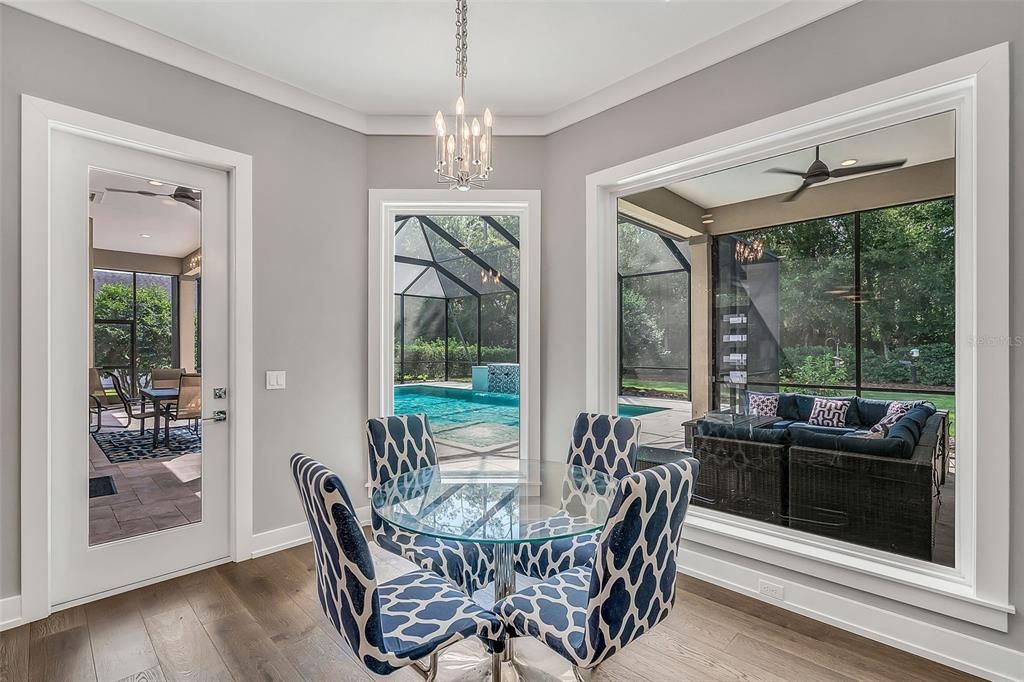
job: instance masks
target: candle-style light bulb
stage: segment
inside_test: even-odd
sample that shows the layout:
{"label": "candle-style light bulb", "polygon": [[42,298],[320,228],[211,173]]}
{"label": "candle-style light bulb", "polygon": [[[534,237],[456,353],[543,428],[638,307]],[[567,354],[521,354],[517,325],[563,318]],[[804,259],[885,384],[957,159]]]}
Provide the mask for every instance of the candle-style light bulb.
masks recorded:
{"label": "candle-style light bulb", "polygon": [[447,150],[449,154],[453,154],[455,150],[455,139],[454,135],[449,135],[447,142]]}
{"label": "candle-style light bulb", "polygon": [[481,133],[481,130],[479,122],[477,118],[473,118],[472,125],[471,129],[473,137],[479,137]]}
{"label": "candle-style light bulb", "polygon": [[457,101],[456,106],[456,115],[464,115],[465,105],[464,100],[462,96],[460,96]]}
{"label": "candle-style light bulb", "polygon": [[462,130],[462,136],[464,140],[468,140],[470,136],[469,127],[467,124],[463,123]]}
{"label": "candle-style light bulb", "polygon": [[438,111],[435,117],[435,126],[437,133],[438,137],[445,137],[446,128],[444,118],[441,111]]}
{"label": "candle-style light bulb", "polygon": [[488,128],[492,127],[493,123],[493,117],[491,112],[489,108],[486,108],[484,114],[484,125]]}

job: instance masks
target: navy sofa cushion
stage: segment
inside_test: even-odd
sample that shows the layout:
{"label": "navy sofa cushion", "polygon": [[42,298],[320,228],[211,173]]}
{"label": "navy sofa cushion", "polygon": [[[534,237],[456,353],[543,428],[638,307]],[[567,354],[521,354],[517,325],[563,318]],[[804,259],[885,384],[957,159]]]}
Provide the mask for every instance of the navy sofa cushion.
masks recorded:
{"label": "navy sofa cushion", "polygon": [[802,423],[793,423],[790,428],[792,430],[810,431],[827,435],[836,436],[840,436],[853,433],[856,429],[844,427],[833,427],[809,424],[800,422]]}
{"label": "navy sofa cushion", "polygon": [[[819,449],[832,450],[887,457],[909,457],[909,453],[905,454],[906,444],[902,439],[894,438],[871,439],[858,437],[849,434],[838,436],[819,433],[804,429],[791,429],[793,445]],[[912,446],[908,449],[912,451]]]}
{"label": "navy sofa cushion", "polygon": [[913,407],[888,430],[887,438],[900,438],[910,443],[912,448],[919,442],[927,421],[936,411],[932,403],[919,403]]}
{"label": "navy sofa cushion", "polygon": [[798,423],[791,419],[781,419],[776,421],[766,428],[777,429],[775,430],[785,429],[791,425]]}
{"label": "navy sofa cushion", "polygon": [[697,433],[703,436],[784,445],[790,443],[790,433],[784,429],[779,430],[768,428],[750,428],[746,426],[712,422],[702,419],[697,426]]}
{"label": "navy sofa cushion", "polygon": [[868,399],[857,397],[854,401],[858,415],[859,423],[866,427],[870,427],[876,424],[885,416],[891,401],[882,400]]}
{"label": "navy sofa cushion", "polygon": [[[778,414],[781,418],[798,422],[807,422],[811,414],[813,407],[816,396],[793,393],[779,393]],[[845,427],[855,427],[863,424],[859,419],[859,413],[856,408],[856,398],[842,396],[829,399],[846,401],[850,403],[845,418]]]}

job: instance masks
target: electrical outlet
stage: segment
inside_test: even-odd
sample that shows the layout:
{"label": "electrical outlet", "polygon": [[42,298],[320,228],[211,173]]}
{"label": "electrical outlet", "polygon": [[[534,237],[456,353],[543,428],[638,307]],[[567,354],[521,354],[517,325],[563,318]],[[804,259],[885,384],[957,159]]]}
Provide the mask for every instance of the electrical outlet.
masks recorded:
{"label": "electrical outlet", "polygon": [[762,595],[775,600],[784,601],[784,586],[761,579],[759,582],[759,593]]}

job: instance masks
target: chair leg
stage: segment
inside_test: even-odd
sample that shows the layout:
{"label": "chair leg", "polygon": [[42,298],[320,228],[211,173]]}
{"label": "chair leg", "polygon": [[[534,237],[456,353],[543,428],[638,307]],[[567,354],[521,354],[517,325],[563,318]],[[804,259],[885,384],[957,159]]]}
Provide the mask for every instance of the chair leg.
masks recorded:
{"label": "chair leg", "polygon": [[501,678],[501,668],[502,656],[498,653],[493,653],[490,655],[491,659],[491,678],[492,682],[500,682]]}
{"label": "chair leg", "polygon": [[438,670],[438,652],[435,652],[430,655],[426,666],[422,665],[418,661],[414,663],[412,667],[421,675],[426,682],[433,682],[436,678]]}
{"label": "chair leg", "polygon": [[143,417],[139,419],[140,423],[140,434],[144,434],[145,421],[145,417]]}

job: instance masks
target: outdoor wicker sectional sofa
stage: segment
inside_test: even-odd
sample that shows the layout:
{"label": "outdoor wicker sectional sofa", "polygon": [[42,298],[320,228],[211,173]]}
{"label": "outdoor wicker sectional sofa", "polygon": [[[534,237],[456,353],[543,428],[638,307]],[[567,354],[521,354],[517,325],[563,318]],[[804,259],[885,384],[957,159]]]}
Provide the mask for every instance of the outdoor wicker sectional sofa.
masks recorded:
{"label": "outdoor wicker sectional sofa", "polygon": [[692,453],[701,463],[701,478],[694,491],[694,504],[900,554],[931,561],[935,520],[948,457],[947,414],[927,402],[918,402],[889,429],[885,438],[864,438],[865,433],[885,415],[890,402],[851,397],[844,427],[823,427],[806,423],[815,397],[796,394],[780,394],[777,420],[761,429],[707,420],[698,422]]}

